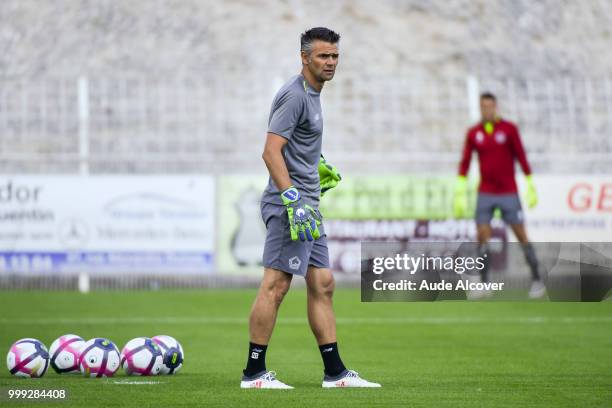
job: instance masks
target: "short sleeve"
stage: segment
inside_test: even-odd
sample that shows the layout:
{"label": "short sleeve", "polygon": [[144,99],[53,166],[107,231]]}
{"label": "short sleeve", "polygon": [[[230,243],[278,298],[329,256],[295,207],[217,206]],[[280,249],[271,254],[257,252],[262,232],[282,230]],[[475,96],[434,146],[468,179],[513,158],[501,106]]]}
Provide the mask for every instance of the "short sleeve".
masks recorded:
{"label": "short sleeve", "polygon": [[276,134],[288,139],[290,139],[295,129],[298,124],[303,111],[304,103],[303,95],[291,92],[287,92],[275,100],[269,120],[268,132]]}

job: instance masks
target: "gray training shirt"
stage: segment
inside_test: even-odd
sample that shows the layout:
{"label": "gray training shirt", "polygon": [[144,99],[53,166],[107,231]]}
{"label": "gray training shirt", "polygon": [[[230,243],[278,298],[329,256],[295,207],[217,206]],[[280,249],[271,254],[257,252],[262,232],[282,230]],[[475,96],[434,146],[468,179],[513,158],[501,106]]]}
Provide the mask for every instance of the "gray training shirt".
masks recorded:
{"label": "gray training shirt", "polygon": [[[306,203],[318,205],[320,193],[320,187],[318,169],[318,164],[321,153],[323,125],[323,120],[320,102],[320,94],[310,87],[301,74],[291,78],[278,92],[273,101],[269,118],[268,132],[273,133],[286,138],[289,142],[282,148],[289,175],[295,187],[300,191],[301,197]],[[261,199],[264,202],[282,205],[279,191],[271,177]]]}

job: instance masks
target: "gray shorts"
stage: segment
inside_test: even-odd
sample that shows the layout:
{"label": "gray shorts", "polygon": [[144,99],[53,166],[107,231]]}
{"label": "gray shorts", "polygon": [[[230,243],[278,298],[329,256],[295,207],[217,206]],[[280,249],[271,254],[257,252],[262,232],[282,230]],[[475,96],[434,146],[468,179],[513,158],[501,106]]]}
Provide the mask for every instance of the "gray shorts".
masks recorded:
{"label": "gray shorts", "polygon": [[285,206],[262,202],[261,207],[262,218],[267,230],[263,256],[263,263],[264,267],[276,269],[287,273],[305,276],[309,265],[319,268],[329,268],[329,258],[326,235],[323,224],[319,225],[321,237],[313,241],[291,241],[288,216]]}
{"label": "gray shorts", "polygon": [[523,224],[524,219],[520,200],[517,193],[503,194],[478,193],[478,195],[475,218],[477,224],[490,224],[495,209],[498,208],[501,210],[503,220],[508,224],[512,225],[517,224]]}

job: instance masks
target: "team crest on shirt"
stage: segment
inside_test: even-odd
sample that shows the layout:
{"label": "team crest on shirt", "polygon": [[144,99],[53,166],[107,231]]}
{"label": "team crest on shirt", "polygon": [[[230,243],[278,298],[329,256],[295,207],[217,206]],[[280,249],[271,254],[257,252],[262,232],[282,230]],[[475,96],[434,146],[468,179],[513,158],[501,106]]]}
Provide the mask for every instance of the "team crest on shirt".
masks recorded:
{"label": "team crest on shirt", "polygon": [[320,114],[318,113],[316,113],[314,117],[314,121],[319,121],[320,119]]}
{"label": "team crest on shirt", "polygon": [[506,139],[506,137],[505,133],[501,132],[497,132],[495,135],[495,140],[498,144],[502,144],[505,143]]}
{"label": "team crest on shirt", "polygon": [[484,134],[480,131],[479,130],[476,134],[475,139],[477,143],[482,143],[484,140]]}

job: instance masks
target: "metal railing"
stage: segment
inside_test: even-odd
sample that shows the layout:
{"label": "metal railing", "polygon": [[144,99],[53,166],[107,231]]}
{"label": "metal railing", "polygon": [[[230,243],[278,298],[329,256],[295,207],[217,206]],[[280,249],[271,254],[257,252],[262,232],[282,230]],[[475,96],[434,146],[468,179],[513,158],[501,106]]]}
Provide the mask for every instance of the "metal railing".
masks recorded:
{"label": "metal railing", "polygon": [[[275,91],[282,83],[282,79],[258,80],[244,76],[233,81],[210,81],[200,78],[160,78],[110,77],[43,78],[33,81],[8,81],[0,85],[0,171],[7,173],[36,173],[181,172],[223,170],[262,170],[260,159],[270,104]],[[502,114],[518,124],[534,167],[547,171],[612,171],[612,81],[608,78],[578,78],[514,79],[367,77],[345,74],[326,85],[322,99],[325,122],[324,148],[345,166],[358,170],[369,163],[374,164],[384,159],[385,169],[391,171],[447,171],[455,167],[466,129],[478,117],[478,93],[489,89],[498,95]]]}

